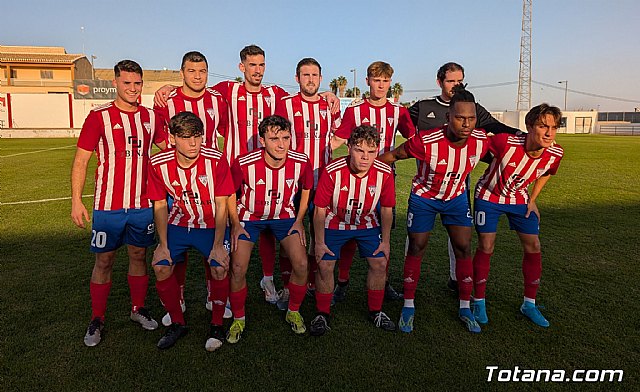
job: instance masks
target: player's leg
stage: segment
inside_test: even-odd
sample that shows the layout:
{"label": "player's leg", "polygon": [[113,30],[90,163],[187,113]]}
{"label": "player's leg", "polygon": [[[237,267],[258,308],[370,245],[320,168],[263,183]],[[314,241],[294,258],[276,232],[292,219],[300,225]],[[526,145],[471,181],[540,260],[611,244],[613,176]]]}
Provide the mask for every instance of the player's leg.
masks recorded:
{"label": "player's leg", "polygon": [[[385,292],[384,299],[389,300],[395,301],[404,299],[404,294],[397,292],[394,288],[390,283],[389,276],[390,278],[390,273],[389,268],[391,264],[387,263],[386,270]],[[396,209],[395,205],[392,209],[393,216],[392,221],[392,230],[395,230],[396,226]]]}
{"label": "player's leg", "polygon": [[329,329],[329,322],[331,302],[333,296],[334,286],[334,271],[337,259],[341,256],[340,252],[345,243],[353,238],[353,234],[349,230],[343,231],[337,230],[325,229],[325,244],[330,249],[334,256],[325,253],[322,258],[317,264],[316,283],[316,290],[315,294],[316,302],[316,315],[310,324],[310,334],[314,336],[319,336],[324,335]]}
{"label": "player's leg", "polygon": [[383,253],[374,253],[380,244],[381,232],[380,227],[371,229],[360,230],[357,236],[357,242],[360,254],[366,258],[368,263],[367,284],[367,301],[370,320],[374,323],[375,327],[380,328],[386,331],[395,331],[396,327],[394,322],[382,311],[382,307],[385,293],[385,284],[387,280],[387,267],[388,261]]}
{"label": "player's leg", "polygon": [[281,246],[289,257],[291,262],[292,270],[288,287],[289,295],[288,307],[285,319],[291,326],[292,330],[297,334],[301,334],[305,332],[306,328],[302,317],[299,312],[300,306],[305,296],[308,271],[308,265],[306,248],[302,244],[298,233],[294,233],[280,240]]}
{"label": "player's leg", "polygon": [[473,288],[473,268],[471,256],[471,241],[472,231],[471,227],[452,225],[446,225],[447,229],[452,245],[456,259],[456,272],[458,284],[459,310],[459,317],[470,332],[479,333],[481,330],[471,311],[470,306],[471,295]]}
{"label": "player's leg", "polygon": [[357,246],[356,240],[351,240],[346,243],[341,250],[341,257],[338,261],[338,278],[334,293],[332,303],[343,302],[346,298],[346,294],[348,289],[350,278],[350,270],[352,266]]}
{"label": "player's leg", "polygon": [[275,267],[276,241],[274,234],[267,230],[260,233],[260,239],[258,244],[259,248],[259,254],[261,259],[263,274],[260,284],[261,289],[264,291],[265,301],[272,304],[276,303],[278,299],[277,292],[274,282],[273,277]]}
{"label": "player's leg", "polygon": [[[186,271],[188,263],[188,254],[186,251],[179,260],[173,260],[174,263],[173,268],[173,274],[174,274],[180,289],[180,302],[183,314],[186,310],[186,305],[184,301],[184,293],[186,282]],[[168,326],[171,324],[171,319],[169,313],[166,313],[162,320],[161,319],[163,325]],[[171,196],[167,195],[167,207],[170,213],[173,206],[174,200]]]}

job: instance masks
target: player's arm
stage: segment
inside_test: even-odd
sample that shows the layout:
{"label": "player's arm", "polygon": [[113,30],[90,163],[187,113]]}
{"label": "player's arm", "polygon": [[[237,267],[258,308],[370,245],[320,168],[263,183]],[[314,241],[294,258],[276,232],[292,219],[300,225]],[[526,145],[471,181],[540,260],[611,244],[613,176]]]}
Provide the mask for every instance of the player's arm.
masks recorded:
{"label": "player's arm", "polygon": [[385,153],[378,157],[379,160],[388,164],[391,164],[399,160],[402,160],[410,158],[409,154],[406,151],[405,146],[406,142],[395,149],[391,151]]}
{"label": "player's arm", "polygon": [[228,214],[231,225],[231,246],[232,252],[237,250],[238,239],[240,235],[244,234],[247,238],[251,238],[248,233],[241,224],[237,211],[237,202],[235,193],[228,197],[227,206]]}
{"label": "player's arm", "polygon": [[88,212],[82,201],[82,193],[85,185],[87,168],[92,155],[92,151],[88,151],[78,147],[75,155],[71,173],[71,199],[72,203],[71,212],[71,218],[75,225],[81,228],[85,228],[85,221],[89,222],[90,220]]}
{"label": "player's arm", "polygon": [[171,263],[170,253],[168,247],[167,235],[168,219],[168,213],[167,200],[166,199],[154,200],[153,205],[154,221],[159,243],[154,252],[152,263],[155,264],[160,261],[165,260],[169,261]]}
{"label": "player's arm", "polygon": [[225,270],[228,270],[229,264],[229,255],[224,246],[224,238],[228,214],[227,215],[228,207],[228,196],[217,196],[214,198],[215,208],[215,225],[216,229],[215,231],[213,247],[208,258],[214,260],[220,264]]}
{"label": "player's arm", "polygon": [[381,242],[380,244],[374,253],[375,254],[382,252],[384,254],[388,263],[390,256],[390,234],[393,218],[392,207],[381,207],[380,213],[381,217]]}
{"label": "player's arm", "polygon": [[536,180],[533,185],[530,196],[527,206],[527,212],[524,218],[528,218],[532,212],[536,214],[540,221],[540,214],[537,207],[536,200],[539,195],[546,184],[550,178],[550,174],[546,174]]}
{"label": "player's arm", "polygon": [[335,257],[335,254],[329,249],[325,243],[325,230],[326,208],[316,206],[314,210],[314,216],[313,221],[315,236],[315,253],[316,261],[320,263],[325,253]]}
{"label": "player's arm", "polygon": [[311,189],[301,189],[301,196],[300,205],[296,215],[296,219],[294,223],[288,233],[289,236],[293,231],[297,231],[302,245],[306,247],[306,235],[304,226],[303,221],[308,209],[308,204],[309,204]]}
{"label": "player's arm", "polygon": [[329,105],[329,109],[332,114],[338,113],[340,110],[340,100],[336,95],[329,91],[325,92],[323,92],[319,93],[320,96],[327,100],[327,101]]}
{"label": "player's arm", "polygon": [[164,85],[154,93],[154,105],[162,108],[166,106],[169,94],[180,86],[173,85]]}
{"label": "player's arm", "polygon": [[348,140],[337,136],[334,134],[333,134],[330,141],[331,149],[334,150],[335,150],[341,146],[341,145],[346,144],[347,141]]}

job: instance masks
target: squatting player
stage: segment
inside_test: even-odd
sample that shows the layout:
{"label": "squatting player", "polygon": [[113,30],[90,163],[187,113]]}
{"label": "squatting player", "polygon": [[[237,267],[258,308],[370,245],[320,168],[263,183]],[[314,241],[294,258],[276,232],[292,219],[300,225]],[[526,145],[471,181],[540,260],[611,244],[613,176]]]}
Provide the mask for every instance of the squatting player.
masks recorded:
{"label": "squatting player", "polygon": [[456,259],[456,274],[459,284],[459,295],[460,303],[459,316],[469,331],[477,333],[481,331],[470,310],[470,297],[473,286],[472,277],[473,269],[471,255],[472,220],[465,181],[467,177],[487,151],[489,142],[487,135],[483,130],[475,129],[476,119],[475,97],[462,86],[458,85],[450,103],[447,125],[440,128],[420,132],[393,151],[382,156],[381,160],[388,163],[412,157],[418,159],[418,168],[409,198],[407,218],[408,246],[404,266],[404,303],[399,324],[400,330],[407,333],[412,331],[415,311],[414,300],[420,273],[421,264],[437,214],[439,214],[451,240]]}
{"label": "squatting player", "polygon": [[390,234],[393,216],[392,209],[395,205],[395,188],[392,167],[377,160],[381,140],[378,130],[372,126],[362,125],[357,127],[351,132],[348,143],[348,155],[337,159],[328,164],[320,179],[314,201],[315,253],[318,265],[318,273],[316,279],[316,302],[317,314],[310,325],[310,333],[315,336],[324,335],[329,329],[330,307],[334,289],[334,268],[342,247],[350,240],[355,240],[362,256],[366,258],[369,265],[367,280],[367,294],[369,315],[375,326],[386,331],[395,331],[395,325],[382,310],[387,265],[389,261],[390,245]]}
{"label": "squatting player", "polygon": [[[172,117],[181,112],[191,112],[197,115],[203,123],[204,129],[202,145],[219,150],[218,145],[218,136],[226,135],[228,124],[228,112],[227,103],[219,92],[206,88],[208,77],[208,63],[206,57],[201,53],[196,51],[186,52],[182,59],[180,73],[184,84],[169,94],[166,106],[154,105],[154,110],[160,114],[167,125]],[[173,273],[176,277],[180,290],[181,297],[180,301],[183,312],[187,309],[184,300],[184,291],[186,279],[187,255],[185,252],[185,261],[173,265]],[[208,298],[211,296],[211,287],[212,279],[208,262],[206,256],[203,260],[205,266]],[[171,316],[167,313],[162,319],[162,323],[167,327],[171,324]],[[207,300],[206,305],[208,310],[212,310],[212,303]]]}
{"label": "squatting player", "polygon": [[[340,112],[331,113],[328,101],[318,93],[319,87],[322,80],[321,67],[318,61],[312,58],[304,58],[297,63],[295,78],[301,89],[298,93],[284,97],[277,106],[276,114],[288,119],[291,123],[291,149],[309,156],[314,174],[314,186],[309,197],[312,201],[318,182],[319,176],[331,158],[332,152],[330,142],[332,136],[340,123]],[[289,292],[287,286],[290,269],[286,269],[285,259],[281,253],[280,258],[283,272],[282,279],[285,287],[279,295],[277,304],[279,309],[286,310],[289,297]],[[310,224],[310,241],[308,258],[309,266],[309,287],[315,287],[315,261],[313,241],[314,236],[313,225]],[[312,222],[313,205],[311,202],[308,211]]]}
{"label": "squatting player", "polygon": [[[464,83],[465,74],[464,69],[461,65],[454,62],[449,62],[438,68],[436,81],[441,90],[440,95],[418,101],[409,108],[411,118],[418,130],[429,130],[443,126],[447,121],[447,114],[449,111],[450,101],[454,94],[454,87],[460,84]],[[508,126],[498,121],[481,105],[476,102],[476,127],[484,129],[486,132],[495,134],[504,133],[516,134],[520,130]],[[449,240],[450,275],[448,283],[448,287],[453,290],[457,290],[457,284],[455,272],[455,265],[456,259]],[[466,183],[469,189],[471,183]]]}
{"label": "squatting player", "polygon": [[[380,135],[379,155],[383,154],[394,149],[396,136],[398,132],[407,139],[415,135],[415,127],[412,123],[408,110],[400,104],[389,101],[387,97],[394,71],[390,64],[380,61],[376,61],[369,65],[367,72],[366,82],[369,87],[370,96],[366,99],[354,101],[345,111],[341,124],[331,144],[334,149],[346,141],[355,127],[362,125],[369,125],[375,127]],[[352,264],[356,246],[354,241],[349,241],[341,251],[341,257],[338,264],[339,273],[334,295],[334,301],[339,302],[345,299],[350,277],[350,268]],[[388,278],[385,284],[385,298],[395,300],[402,299],[401,295],[397,293],[389,283]]]}
{"label": "squatting player", "polygon": [[96,254],[90,285],[92,318],[83,341],[88,346],[95,346],[101,342],[108,296],[111,288],[111,275],[117,249],[126,243],[129,257],[128,283],[130,288],[132,306],[130,318],[148,330],[154,330],[158,325],[144,306],[148,285],[146,258],[146,248],[153,244],[155,232],[151,204],[147,196],[147,171],[152,142],[162,148],[166,147],[166,133],[161,119],[155,112],[138,104],[143,84],[142,78],[143,72],[139,64],[130,60],[122,60],[115,65],[113,85],[116,89],[116,99],[112,102],[93,109],[87,116],[79,137],[71,174],[72,207],[71,218],[78,227],[83,228],[90,219],[81,197],[86,178],[87,166],[94,150],[97,158],[92,227],[91,251]]}
{"label": "squatting player", "polygon": [[[174,345],[178,339],[188,332],[181,307],[179,283],[174,273],[175,264],[184,261],[184,254],[192,247],[198,249],[207,259],[212,275],[211,288],[208,300],[212,303],[212,314],[209,337],[204,346],[209,351],[213,351],[221,346],[224,338],[223,319],[229,288],[228,271],[230,242],[225,237],[227,218],[227,199],[234,191],[228,163],[220,151],[203,146],[204,123],[192,112],[182,112],[171,118],[169,141],[173,147],[152,156],[148,187],[150,199],[154,201],[154,215],[159,244],[154,253],[153,266],[156,276],[156,286],[158,294],[170,316],[172,323],[158,343],[158,348],[165,349]],[[171,211],[167,210],[167,194],[173,199]]]}
{"label": "squatting player", "polygon": [[[268,230],[272,232],[289,258],[292,266],[292,270],[288,287],[290,295],[287,312],[285,318],[296,334],[304,333],[306,328],[299,309],[305,295],[307,279],[307,269],[306,242],[303,220],[307,210],[310,190],[313,186],[313,174],[312,167],[307,156],[290,149],[291,139],[290,123],[285,118],[276,115],[265,118],[260,124],[259,129],[260,142],[264,147],[238,157],[231,168],[236,190],[241,194],[237,204],[234,196],[230,198],[229,214],[232,227],[232,257],[230,301],[234,319],[227,335],[227,342],[236,344],[240,339],[245,328],[245,304],[247,295],[246,274],[254,243],[261,232]],[[294,195],[302,188],[299,208],[296,214],[294,204]]]}
{"label": "squatting player", "polygon": [[[522,264],[524,283],[524,300],[520,308],[521,312],[536,324],[542,327],[548,327],[549,323],[535,305],[536,296],[540,281],[542,267],[541,260],[541,247],[539,239],[539,227],[540,215],[535,201],[550,177],[556,173],[564,153],[563,148],[554,142],[562,115],[560,109],[543,103],[531,109],[524,118],[528,134],[512,135],[503,134],[493,136],[490,146],[490,151],[495,158],[479,180],[475,190],[475,222],[478,235],[478,247],[473,261],[474,269],[474,314],[477,321],[482,324],[488,323],[485,299],[486,284],[489,273],[490,258],[493,253],[499,216],[505,214],[509,220],[510,228],[518,234],[524,253]],[[529,196],[528,187],[533,182],[531,193]]]}

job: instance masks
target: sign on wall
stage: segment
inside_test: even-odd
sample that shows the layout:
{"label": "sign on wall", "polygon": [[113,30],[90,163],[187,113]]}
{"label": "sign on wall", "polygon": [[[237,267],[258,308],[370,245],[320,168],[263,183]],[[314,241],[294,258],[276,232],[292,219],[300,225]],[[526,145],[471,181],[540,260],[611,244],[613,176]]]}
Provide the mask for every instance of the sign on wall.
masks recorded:
{"label": "sign on wall", "polygon": [[79,79],[74,81],[74,99],[93,99],[112,100],[116,98],[116,88],[112,85],[112,81],[98,80],[89,80]]}

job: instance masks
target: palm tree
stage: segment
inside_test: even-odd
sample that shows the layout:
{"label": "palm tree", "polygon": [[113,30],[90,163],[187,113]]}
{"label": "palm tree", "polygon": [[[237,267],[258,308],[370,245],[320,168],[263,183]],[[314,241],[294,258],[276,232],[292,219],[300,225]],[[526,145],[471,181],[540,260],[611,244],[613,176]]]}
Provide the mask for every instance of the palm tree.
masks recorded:
{"label": "palm tree", "polygon": [[339,92],[339,97],[345,97],[345,89],[348,83],[346,77],[345,77],[341,75],[336,79]]}
{"label": "palm tree", "polygon": [[338,91],[338,82],[335,78],[330,81],[329,86],[331,90],[334,95],[337,95]]}
{"label": "palm tree", "polygon": [[357,98],[361,97],[360,96],[360,89],[357,87],[355,87],[355,95],[354,93],[354,89],[346,89],[345,94],[346,97]]}
{"label": "palm tree", "polygon": [[241,77],[237,77],[234,79],[236,82],[241,82],[239,83],[243,82],[243,78]]}
{"label": "palm tree", "polygon": [[364,98],[368,98],[366,99],[370,98],[370,91],[365,91],[364,96]]}
{"label": "palm tree", "polygon": [[400,83],[396,83],[391,86],[390,90],[395,102],[398,102],[400,97],[403,93],[403,88],[401,84]]}

